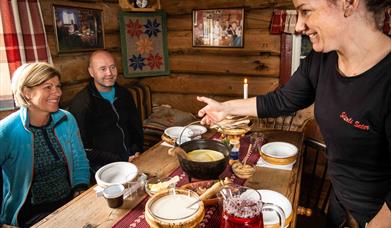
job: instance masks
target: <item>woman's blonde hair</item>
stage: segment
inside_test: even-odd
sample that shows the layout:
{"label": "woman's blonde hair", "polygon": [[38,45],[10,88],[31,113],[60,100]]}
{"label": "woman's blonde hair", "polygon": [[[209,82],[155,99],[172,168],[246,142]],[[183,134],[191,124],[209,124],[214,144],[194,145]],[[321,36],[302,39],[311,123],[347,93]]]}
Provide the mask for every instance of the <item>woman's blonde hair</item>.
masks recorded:
{"label": "woman's blonde hair", "polygon": [[12,79],[12,90],[14,95],[14,99],[17,106],[29,107],[29,102],[28,98],[24,95],[24,89],[28,88],[32,88],[38,86],[42,84],[48,80],[56,76],[60,78],[61,76],[58,70],[51,65],[47,63],[43,62],[38,62],[34,63],[30,63],[21,65],[14,73]]}

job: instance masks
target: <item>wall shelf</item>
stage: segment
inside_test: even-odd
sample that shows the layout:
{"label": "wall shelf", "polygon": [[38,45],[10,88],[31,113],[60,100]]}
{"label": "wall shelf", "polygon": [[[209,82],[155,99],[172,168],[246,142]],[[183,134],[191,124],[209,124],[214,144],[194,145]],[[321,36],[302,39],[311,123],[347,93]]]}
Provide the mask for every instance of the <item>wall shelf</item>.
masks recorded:
{"label": "wall shelf", "polygon": [[151,12],[156,11],[161,9],[161,7],[160,0],[149,0],[148,6],[145,8],[139,8],[135,6],[134,1],[136,0],[119,0],[119,4],[122,10],[125,11],[145,12]]}

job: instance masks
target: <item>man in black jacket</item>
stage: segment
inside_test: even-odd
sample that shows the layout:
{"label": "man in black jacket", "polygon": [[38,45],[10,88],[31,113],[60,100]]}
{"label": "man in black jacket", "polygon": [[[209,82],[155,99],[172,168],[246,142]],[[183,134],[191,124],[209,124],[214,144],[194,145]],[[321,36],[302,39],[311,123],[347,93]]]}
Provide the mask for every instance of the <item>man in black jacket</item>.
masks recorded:
{"label": "man in black jacket", "polygon": [[143,133],[142,124],[137,110],[130,92],[116,83],[117,77],[117,70],[115,62],[111,54],[107,51],[99,50],[90,55],[88,69],[89,73],[92,78],[87,86],[74,97],[70,106],[70,112],[74,115],[77,120],[83,142],[93,174],[102,166],[109,163],[119,161],[131,161],[142,152],[143,140]]}

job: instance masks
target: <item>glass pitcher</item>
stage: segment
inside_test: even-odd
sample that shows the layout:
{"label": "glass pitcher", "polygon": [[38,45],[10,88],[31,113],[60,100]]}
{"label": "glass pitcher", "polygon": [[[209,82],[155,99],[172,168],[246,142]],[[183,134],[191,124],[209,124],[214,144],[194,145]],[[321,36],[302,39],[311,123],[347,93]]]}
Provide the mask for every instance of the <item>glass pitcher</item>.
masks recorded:
{"label": "glass pitcher", "polygon": [[275,211],[279,218],[279,227],[285,227],[285,216],[284,212],[281,207],[273,204],[267,203],[262,202],[261,194],[257,191],[253,189],[247,187],[235,185],[230,185],[221,189],[218,195],[223,207],[222,215],[221,224],[220,228],[240,228],[244,227],[259,228],[264,228],[263,218],[262,211]]}

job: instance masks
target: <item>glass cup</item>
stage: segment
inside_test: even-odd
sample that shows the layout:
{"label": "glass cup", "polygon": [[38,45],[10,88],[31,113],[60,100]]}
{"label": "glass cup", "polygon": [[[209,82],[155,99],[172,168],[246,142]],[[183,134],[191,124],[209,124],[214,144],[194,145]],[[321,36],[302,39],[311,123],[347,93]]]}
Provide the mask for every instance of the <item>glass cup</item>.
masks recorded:
{"label": "glass cup", "polygon": [[112,208],[116,208],[120,207],[123,203],[123,197],[125,188],[124,187],[122,184],[114,184],[107,187],[103,190],[103,195],[104,197],[107,201],[109,207]]}
{"label": "glass cup", "polygon": [[247,187],[235,185],[230,185],[221,189],[218,195],[219,199],[222,201],[223,212],[222,213],[222,218],[220,228],[240,228],[244,227],[257,228],[262,228],[264,227],[262,211],[274,211],[277,213],[280,220],[280,227],[284,227],[285,219],[285,215],[282,209],[276,205],[262,202],[261,194],[257,191],[253,189]]}

